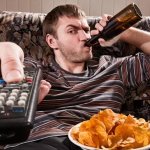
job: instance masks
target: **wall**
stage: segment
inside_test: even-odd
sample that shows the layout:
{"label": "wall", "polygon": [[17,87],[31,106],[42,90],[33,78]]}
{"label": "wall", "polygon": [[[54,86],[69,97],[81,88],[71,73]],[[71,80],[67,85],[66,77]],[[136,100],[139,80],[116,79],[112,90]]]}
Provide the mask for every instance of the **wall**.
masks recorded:
{"label": "wall", "polygon": [[133,2],[137,4],[141,10],[143,15],[150,15],[150,8],[149,10],[150,4],[150,0],[0,0],[0,10],[16,11],[33,12],[40,12],[45,13],[49,12],[52,8],[60,4],[71,3],[80,5],[87,15],[97,15],[97,16],[101,15],[105,13],[109,14],[113,14],[112,15],[119,11],[128,4]]}

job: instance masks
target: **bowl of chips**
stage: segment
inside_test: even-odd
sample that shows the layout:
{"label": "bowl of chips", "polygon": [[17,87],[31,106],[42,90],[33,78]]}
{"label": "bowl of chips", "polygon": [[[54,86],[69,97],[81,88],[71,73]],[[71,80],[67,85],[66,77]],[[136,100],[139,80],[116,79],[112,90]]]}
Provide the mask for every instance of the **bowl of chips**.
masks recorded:
{"label": "bowl of chips", "polygon": [[116,113],[109,109],[108,109],[101,111],[97,114],[93,115],[90,119],[82,122],[74,126],[69,130],[68,135],[69,138],[71,142],[80,147],[84,150],[136,150],[149,150],[150,148],[150,122],[145,121],[143,118],[138,119],[131,115],[125,116],[127,115]]}

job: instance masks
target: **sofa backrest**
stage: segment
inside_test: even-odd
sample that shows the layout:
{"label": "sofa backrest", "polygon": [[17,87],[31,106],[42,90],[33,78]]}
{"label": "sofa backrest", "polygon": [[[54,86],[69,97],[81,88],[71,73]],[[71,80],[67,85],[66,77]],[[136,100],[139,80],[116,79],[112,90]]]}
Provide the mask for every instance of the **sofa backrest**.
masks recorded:
{"label": "sofa backrest", "polygon": [[13,42],[17,44],[24,50],[25,56],[31,56],[36,59],[41,59],[45,54],[50,52],[48,47],[42,35],[42,23],[45,16],[45,14],[37,13],[32,13],[18,12],[14,12],[2,11],[4,12],[0,12],[0,41],[9,41]]}
{"label": "sofa backrest", "polygon": [[[24,51],[25,56],[30,56],[37,60],[48,58],[51,53],[50,49],[45,41],[43,37],[42,30],[42,25],[44,18],[46,14],[42,13],[38,13],[20,12],[0,11],[0,42],[3,41],[10,41],[15,43],[19,45]],[[126,55],[135,54],[135,47],[125,43],[118,43],[117,45],[112,47],[102,48],[97,50],[97,47],[92,49],[95,56],[100,55],[107,54],[121,57]],[[88,15],[87,20],[92,30],[95,26],[95,24],[100,18],[96,16],[89,16]],[[149,22],[150,22],[150,18],[148,18],[138,24],[138,27],[150,31]]]}

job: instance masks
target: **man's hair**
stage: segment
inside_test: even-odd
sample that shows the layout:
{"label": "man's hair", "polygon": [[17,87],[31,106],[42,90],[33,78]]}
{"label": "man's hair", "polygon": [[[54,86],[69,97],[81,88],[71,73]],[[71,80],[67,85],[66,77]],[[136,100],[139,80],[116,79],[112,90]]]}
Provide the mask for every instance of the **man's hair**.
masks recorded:
{"label": "man's hair", "polygon": [[56,32],[56,28],[59,18],[64,16],[78,18],[82,17],[86,17],[84,11],[79,8],[78,6],[71,4],[68,4],[64,5],[60,5],[51,10],[46,16],[43,22],[43,34],[45,38],[47,34],[50,34],[56,37],[57,37]]}

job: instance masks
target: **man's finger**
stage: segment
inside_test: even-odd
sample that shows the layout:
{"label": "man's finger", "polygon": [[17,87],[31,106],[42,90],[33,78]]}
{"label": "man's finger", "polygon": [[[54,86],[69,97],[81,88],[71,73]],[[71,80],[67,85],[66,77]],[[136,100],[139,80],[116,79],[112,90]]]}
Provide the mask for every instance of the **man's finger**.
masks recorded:
{"label": "man's finger", "polygon": [[22,80],[24,76],[23,68],[23,64],[21,63],[19,59],[11,59],[10,61],[10,58],[8,62],[7,59],[3,60],[2,58],[1,63],[1,70],[3,79],[7,82],[17,82]]}
{"label": "man's finger", "polygon": [[23,62],[24,56],[23,52],[21,48],[15,44],[10,42],[2,42],[1,44],[0,42],[0,47],[1,51],[0,55],[1,63],[1,70],[2,78],[7,82],[17,82],[22,80],[24,76],[23,67]]}

